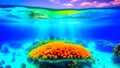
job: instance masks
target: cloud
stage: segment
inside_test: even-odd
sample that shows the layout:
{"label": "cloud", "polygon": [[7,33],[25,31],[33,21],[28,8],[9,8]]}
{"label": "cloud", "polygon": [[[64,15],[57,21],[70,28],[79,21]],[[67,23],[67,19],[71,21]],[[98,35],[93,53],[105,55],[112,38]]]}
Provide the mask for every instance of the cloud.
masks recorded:
{"label": "cloud", "polygon": [[73,7],[73,4],[72,3],[79,1],[77,0],[71,0],[67,3],[63,3],[59,2],[62,0],[50,0],[50,2],[58,4],[62,6],[69,7]]}
{"label": "cloud", "polygon": [[81,6],[89,6],[93,5],[89,2],[84,2],[79,5]]}
{"label": "cloud", "polygon": [[72,0],[69,2],[73,3],[78,1],[80,0]]}
{"label": "cloud", "polygon": [[80,4],[80,6],[89,7],[100,7],[109,6],[111,4],[107,3],[94,1],[92,2],[84,2]]}
{"label": "cloud", "polygon": [[65,3],[60,5],[68,7],[73,7],[73,4],[69,3]]}
{"label": "cloud", "polygon": [[[50,0],[50,2],[57,3],[61,3],[59,2],[63,0],[61,0]],[[80,0],[69,0],[69,3],[73,3],[78,1]]]}
{"label": "cloud", "polygon": [[80,4],[80,6],[89,7],[100,7],[111,6],[120,5],[120,0],[113,0],[115,1],[106,2],[108,3],[104,2],[100,2],[96,1],[90,2],[84,2]]}
{"label": "cloud", "polygon": [[[112,6],[120,5],[120,0],[116,0],[108,2],[102,2],[96,1],[90,2],[86,1],[81,3],[78,2],[80,2],[80,0],[69,0],[69,2],[65,3],[61,3],[61,0],[50,0],[50,2],[58,4],[62,6],[69,7],[80,6],[78,7],[99,7]],[[80,4],[79,5],[77,4],[75,3],[79,3]]]}
{"label": "cloud", "polygon": [[120,5],[120,0],[115,0],[110,3],[113,5]]}
{"label": "cloud", "polygon": [[58,0],[50,0],[50,2],[58,4],[60,4],[60,1]]}

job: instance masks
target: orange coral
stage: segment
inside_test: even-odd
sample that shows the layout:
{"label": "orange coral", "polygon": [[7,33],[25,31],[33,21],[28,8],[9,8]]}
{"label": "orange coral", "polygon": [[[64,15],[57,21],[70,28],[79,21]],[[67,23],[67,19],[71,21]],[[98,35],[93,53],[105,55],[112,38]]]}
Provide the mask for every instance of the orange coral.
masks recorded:
{"label": "orange coral", "polygon": [[33,59],[43,58],[44,59],[50,58],[50,59],[65,58],[82,58],[86,59],[86,58],[90,57],[90,52],[87,50],[82,46],[75,44],[70,44],[63,42],[59,41],[56,41],[52,42],[45,44],[41,46],[38,46],[38,47],[34,49],[29,52],[29,57]]}

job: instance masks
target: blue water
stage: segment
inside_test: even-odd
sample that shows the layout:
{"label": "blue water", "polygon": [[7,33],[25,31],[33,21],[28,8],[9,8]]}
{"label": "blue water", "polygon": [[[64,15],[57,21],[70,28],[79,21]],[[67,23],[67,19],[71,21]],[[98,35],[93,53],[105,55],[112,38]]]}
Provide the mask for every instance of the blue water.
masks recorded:
{"label": "blue water", "polygon": [[[102,58],[106,55],[108,54],[109,55],[105,57],[109,57],[109,59],[105,61],[109,63],[105,65],[101,60],[98,62],[100,63],[97,68],[102,68],[105,66],[105,68],[112,68],[116,65],[111,64],[114,66],[108,67],[111,60],[110,57],[111,57],[113,52],[113,48],[119,43],[120,43],[120,8],[111,8],[107,9],[90,9],[86,14],[85,12],[86,19],[85,17],[69,18],[51,19],[28,19],[20,19],[14,16],[3,16],[1,13],[0,20],[0,56],[4,57],[3,56],[5,55],[5,58],[2,58],[0,60],[1,63],[4,60],[6,63],[3,65],[10,65],[11,63],[12,68],[16,68],[16,64],[20,65],[17,60],[21,60],[22,58],[18,58],[22,55],[23,58],[24,56],[24,60],[25,60],[27,52],[24,51],[26,51],[29,47],[31,45],[37,40],[43,40],[47,39],[51,37],[51,35],[56,39],[61,39],[61,40],[65,39],[73,41],[77,40],[84,41],[88,48],[93,46],[94,48],[94,45],[97,47],[92,49],[94,50],[95,49],[95,51],[98,50],[98,52],[93,53],[96,57],[96,53],[100,53]],[[12,56],[8,58],[8,61],[4,59],[8,57],[6,56]],[[111,46],[107,46],[110,42]],[[21,54],[21,53],[21,52],[26,52],[24,53],[26,54]],[[23,63],[22,61],[19,62]],[[13,61],[12,62],[12,63],[9,62]],[[1,64],[0,66],[2,66]],[[20,68],[19,66],[18,68]],[[11,49],[12,48],[14,49]],[[96,64],[97,66],[97,63]]]}
{"label": "blue water", "polygon": [[[70,38],[68,39],[72,38],[79,39],[79,38],[86,39],[101,39],[113,41],[118,41],[120,37],[119,34],[120,36],[120,27],[119,18],[116,22],[116,20],[106,21],[105,22],[101,20],[97,22],[97,21],[90,23],[89,21],[88,23],[84,22],[75,24],[69,24],[69,22],[65,22],[62,24],[56,22],[55,24],[53,23],[49,23],[49,20],[48,23],[41,23],[43,24],[39,23],[36,24],[32,23],[34,24],[28,23],[22,23],[24,24],[18,23],[0,23],[0,41],[21,40],[32,40],[37,38],[40,39],[41,39],[49,37],[52,33],[55,37],[64,38]],[[114,22],[111,22],[112,21]],[[99,23],[100,22],[102,23]],[[41,37],[42,35],[42,38]]]}

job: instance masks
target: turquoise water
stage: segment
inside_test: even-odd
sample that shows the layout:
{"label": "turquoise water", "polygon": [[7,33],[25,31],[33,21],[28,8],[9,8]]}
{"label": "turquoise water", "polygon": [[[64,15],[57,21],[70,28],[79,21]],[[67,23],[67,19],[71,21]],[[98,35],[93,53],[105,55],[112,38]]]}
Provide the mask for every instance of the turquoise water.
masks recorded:
{"label": "turquoise water", "polygon": [[[68,40],[73,41],[77,43],[81,43],[89,50],[90,50],[95,60],[95,62],[92,67],[92,68],[118,68],[120,67],[120,64],[118,63],[114,63],[112,57],[114,47],[116,47],[120,41],[120,9],[119,7],[111,8],[90,9],[76,10],[78,11],[82,11],[82,13],[78,13],[71,15],[68,14],[64,16],[63,17],[56,14],[58,17],[52,16],[48,18],[42,18],[30,17],[28,16],[30,11],[26,11],[28,10],[28,7],[10,7],[6,8],[1,7],[0,10],[0,66],[1,68],[3,67],[4,68],[8,66],[8,68],[22,68],[21,65],[24,64],[26,65],[26,68],[38,68],[28,62],[27,57],[28,59],[28,51],[29,49],[36,41],[41,40],[51,39]],[[48,9],[46,10],[50,10],[52,9]],[[90,68],[91,68],[91,67],[87,67]]]}

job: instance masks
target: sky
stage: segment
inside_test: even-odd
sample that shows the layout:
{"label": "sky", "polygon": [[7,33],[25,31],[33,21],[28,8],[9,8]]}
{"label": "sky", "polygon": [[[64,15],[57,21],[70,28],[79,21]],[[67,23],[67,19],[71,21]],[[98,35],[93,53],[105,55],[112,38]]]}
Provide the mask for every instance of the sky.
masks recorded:
{"label": "sky", "polygon": [[39,7],[54,8],[83,8],[98,7],[105,7],[112,6],[116,6],[120,5],[120,0],[2,0],[1,2],[0,0],[0,5],[21,5],[28,6]]}

